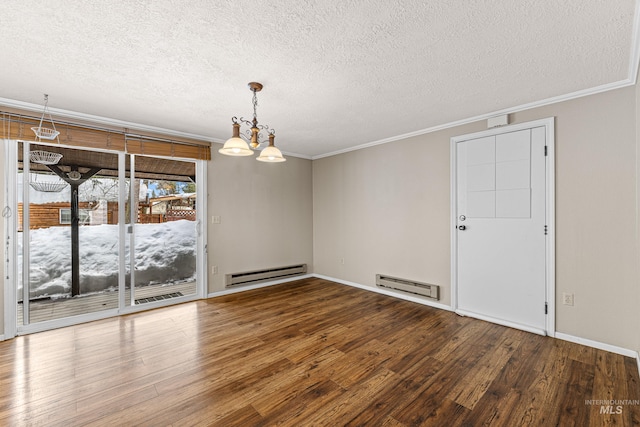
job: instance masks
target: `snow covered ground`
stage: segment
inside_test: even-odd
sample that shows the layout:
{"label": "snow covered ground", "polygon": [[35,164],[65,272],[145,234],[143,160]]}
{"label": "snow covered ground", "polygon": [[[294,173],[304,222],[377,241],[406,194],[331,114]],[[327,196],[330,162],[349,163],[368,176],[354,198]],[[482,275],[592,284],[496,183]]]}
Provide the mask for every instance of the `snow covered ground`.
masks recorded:
{"label": "snow covered ground", "polygon": [[[157,224],[136,224],[135,278],[136,286],[172,283],[195,280],[196,268],[196,241],[195,222],[183,220]],[[67,226],[30,230],[30,282],[31,296],[60,296],[69,294],[71,286],[71,228]],[[106,225],[82,226],[79,231],[80,271],[80,289],[83,294],[118,288],[118,225]],[[128,241],[126,259],[129,260]],[[22,253],[21,244],[17,250]]]}

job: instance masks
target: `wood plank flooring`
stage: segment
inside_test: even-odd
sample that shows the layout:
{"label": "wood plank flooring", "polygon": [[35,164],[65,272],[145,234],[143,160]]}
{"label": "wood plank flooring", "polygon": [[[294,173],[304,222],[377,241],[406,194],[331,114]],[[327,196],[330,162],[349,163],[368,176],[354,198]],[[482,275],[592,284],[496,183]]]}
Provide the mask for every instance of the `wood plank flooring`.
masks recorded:
{"label": "wood plank flooring", "polygon": [[[317,279],[305,280],[24,336],[0,343],[0,425],[67,426],[344,426],[565,426],[640,425],[640,383],[635,359],[459,316],[453,313]],[[623,405],[605,405],[591,400],[630,400]]]}

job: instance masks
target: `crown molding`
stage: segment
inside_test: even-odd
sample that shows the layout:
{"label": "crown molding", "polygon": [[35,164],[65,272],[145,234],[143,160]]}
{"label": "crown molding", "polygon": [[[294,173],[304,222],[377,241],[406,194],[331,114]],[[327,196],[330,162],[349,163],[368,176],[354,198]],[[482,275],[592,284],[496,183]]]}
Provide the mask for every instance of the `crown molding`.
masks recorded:
{"label": "crown molding", "polygon": [[[220,139],[207,136],[152,126],[94,115],[82,113],[74,111],[49,107],[48,111],[57,117],[104,125],[127,129],[129,131],[142,131],[170,136],[179,137],[222,144],[226,141]],[[4,107],[13,108],[26,111],[42,113],[42,105],[4,98],[0,97],[0,107]],[[283,154],[288,156],[311,160],[311,156],[297,153],[283,151]]]}
{"label": "crown molding", "polygon": [[627,79],[574,92],[496,111],[440,125],[363,144],[349,148],[312,156],[311,159],[315,160],[333,156],[388,143],[434,132],[487,119],[494,116],[509,114],[579,98],[625,87],[635,85],[637,81],[640,64],[640,0],[635,0],[635,7],[633,21],[628,77]]}
{"label": "crown molding", "polygon": [[[640,63],[640,0],[635,0],[635,5],[628,74],[628,78],[626,79],[570,93],[483,114],[383,139],[378,140],[348,148],[316,155],[308,155],[283,151],[284,155],[309,160],[316,160],[405,139],[484,120],[494,116],[514,113],[570,100],[635,85],[637,80]],[[56,108],[49,108],[50,112],[56,116],[106,125],[163,134],[170,136],[181,137],[217,143],[225,143],[221,139],[163,128],[109,118]],[[0,106],[21,109],[27,111],[40,112],[43,106],[0,97]]]}
{"label": "crown molding", "polygon": [[[316,160],[363,149],[455,127],[487,119],[494,116],[514,113],[583,97],[635,85],[637,80],[638,68],[640,61],[640,38],[635,30],[633,40],[632,65],[630,69],[636,71],[627,79],[603,85],[537,101],[443,124],[371,142],[344,149],[312,156],[293,152],[283,151],[283,154],[293,157],[310,160]],[[106,125],[156,133],[172,136],[187,138],[223,144],[223,140],[205,136],[115,119],[56,108],[48,108],[51,114],[60,117]],[[6,107],[35,112],[39,112],[43,109],[41,105],[24,102],[0,97],[0,107]],[[634,28],[640,28],[640,8],[636,8],[636,14],[634,18]]]}
{"label": "crown molding", "polygon": [[[147,125],[110,118],[63,109],[48,107],[48,112],[58,117],[66,119],[72,119],[81,121],[127,129],[128,131],[135,130],[161,134],[169,136],[181,137],[210,142],[225,142],[218,139],[192,133],[176,131],[170,129]],[[0,97],[0,107],[4,107],[15,108],[21,110],[42,113],[42,105],[24,102]]]}
{"label": "crown molding", "polygon": [[[367,143],[352,147],[323,154],[312,156],[311,159],[316,160],[363,149],[430,133],[476,122],[500,115],[509,114],[553,104],[626,87],[634,85],[636,76],[634,75],[632,80],[631,78],[603,85],[537,101],[484,114],[436,126],[431,127],[408,133]],[[635,58],[636,64],[635,68],[637,71],[638,65],[638,57]],[[638,50],[636,45],[635,50]]]}

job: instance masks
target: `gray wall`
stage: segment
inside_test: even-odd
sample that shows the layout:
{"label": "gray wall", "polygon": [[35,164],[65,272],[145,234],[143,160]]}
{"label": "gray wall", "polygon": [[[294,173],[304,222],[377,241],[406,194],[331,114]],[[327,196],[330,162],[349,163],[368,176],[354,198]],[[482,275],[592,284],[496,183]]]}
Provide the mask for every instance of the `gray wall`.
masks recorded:
{"label": "gray wall", "polygon": [[[636,87],[630,87],[512,114],[512,124],[556,116],[556,248],[557,310],[556,327],[558,332],[640,351],[640,300],[637,213],[638,180],[636,122]],[[450,305],[450,137],[486,129],[486,121],[441,131],[313,161],[314,261],[316,273],[375,287],[375,273],[381,273],[442,285],[443,303]],[[562,292],[575,293],[575,306],[560,305]]]}
{"label": "gray wall", "polygon": [[[312,233],[312,184],[311,161],[288,156],[287,162],[272,164],[259,162],[252,158],[222,156],[217,151],[221,145],[213,144],[213,158],[208,164],[208,236],[209,292],[224,290],[224,275],[257,269],[307,263],[310,272],[313,268]],[[221,217],[221,224],[212,224],[210,219],[213,215]],[[211,266],[218,266],[218,274],[211,275]]]}
{"label": "gray wall", "polygon": [[[449,145],[451,137],[486,129],[486,122],[480,122],[313,161],[291,158],[283,164],[263,164],[252,159],[218,156],[215,143],[213,160],[208,163],[208,234],[209,292],[222,291],[224,274],[259,268],[306,262],[315,273],[372,286],[377,272],[438,284],[443,287],[443,303],[450,304],[450,186]],[[634,86],[513,114],[511,122],[523,122],[556,116],[557,330],[567,334],[640,351],[640,263],[638,215],[640,198],[639,147],[640,121],[636,119],[640,97]],[[571,307],[559,304],[562,292],[575,293],[575,305]],[[212,215],[221,216],[222,224],[211,224]],[[4,197],[4,176],[0,173],[0,191]],[[218,266],[219,274],[211,275],[211,266]],[[3,312],[0,316],[0,330],[4,329]],[[0,285],[0,303],[4,296]]]}
{"label": "gray wall", "polygon": [[[556,116],[556,252],[557,310],[556,327],[559,332],[640,351],[640,293],[638,222],[637,199],[639,194],[637,185],[638,165],[636,159],[639,142],[637,134],[636,87],[621,89],[537,109],[521,112],[513,116],[518,121],[527,121],[546,116]],[[562,291],[575,294],[575,306],[561,306]]]}
{"label": "gray wall", "polygon": [[449,138],[456,133],[438,132],[313,161],[314,225],[314,261],[316,273],[371,286],[375,285],[375,275],[379,273],[441,285],[443,303],[449,304],[450,270],[450,191]]}

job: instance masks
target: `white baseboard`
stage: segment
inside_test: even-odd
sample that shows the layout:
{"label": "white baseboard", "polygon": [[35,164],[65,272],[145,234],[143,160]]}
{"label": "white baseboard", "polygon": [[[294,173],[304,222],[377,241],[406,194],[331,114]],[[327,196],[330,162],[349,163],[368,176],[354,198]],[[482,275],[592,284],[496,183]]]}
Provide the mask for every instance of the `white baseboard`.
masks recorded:
{"label": "white baseboard", "polygon": [[[393,291],[361,284],[314,273],[296,277],[253,285],[209,293],[206,298],[208,298],[242,292],[294,281],[314,277],[365,290],[421,304],[448,311],[454,311],[450,306],[440,303],[428,301],[420,298]],[[555,338],[587,346],[607,351],[636,359],[639,373],[640,373],[640,354],[636,351],[612,345],[570,335],[559,332],[555,332]],[[535,333],[540,333],[536,331],[529,331]],[[1,341],[3,336],[0,336]]]}
{"label": "white baseboard", "polygon": [[[313,274],[310,276],[338,283],[390,296],[399,298],[418,303],[449,311],[454,311],[451,307],[443,304],[429,301],[376,287],[368,286],[356,283],[334,278],[328,276],[317,274]],[[638,370],[640,374],[640,354],[636,351],[599,342],[556,332],[554,337],[556,338],[595,348],[630,357],[635,358],[638,365]],[[537,331],[528,331],[539,334],[541,333]]]}
{"label": "white baseboard", "polygon": [[636,359],[638,371],[640,375],[640,353],[636,351],[620,347],[583,338],[577,337],[567,334],[556,332],[556,338],[575,343],[583,345],[618,354]]}
{"label": "white baseboard", "polygon": [[252,290],[285,283],[300,280],[315,277],[308,273],[307,275],[296,276],[290,278],[261,283],[253,285],[241,286],[236,288],[226,289],[219,291],[212,292],[207,295],[207,298],[209,298],[231,294]]}
{"label": "white baseboard", "polygon": [[599,349],[607,351],[629,357],[635,358],[638,361],[640,369],[640,360],[638,352],[620,347],[587,339],[574,336],[560,332],[556,332],[556,338],[575,343]]}
{"label": "white baseboard", "polygon": [[313,274],[310,276],[330,281],[346,285],[373,292],[409,301],[449,311],[453,311],[451,307],[441,303],[433,302],[423,299],[402,293],[377,287],[368,286],[353,282],[343,280],[318,274]]}
{"label": "white baseboard", "polygon": [[0,335],[0,341],[4,341],[5,339],[5,335]]}

